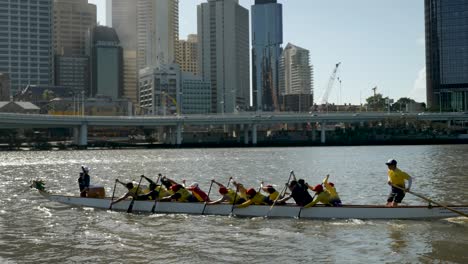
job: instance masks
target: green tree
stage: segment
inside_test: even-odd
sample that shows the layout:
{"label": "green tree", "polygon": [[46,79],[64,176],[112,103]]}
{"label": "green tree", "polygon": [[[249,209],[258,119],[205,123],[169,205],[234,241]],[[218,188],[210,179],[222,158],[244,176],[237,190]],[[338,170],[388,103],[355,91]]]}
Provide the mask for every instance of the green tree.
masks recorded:
{"label": "green tree", "polygon": [[370,110],[373,111],[385,111],[387,108],[386,100],[390,98],[386,97],[384,98],[382,94],[377,94],[374,96],[372,96],[366,99],[367,105],[368,105]]}

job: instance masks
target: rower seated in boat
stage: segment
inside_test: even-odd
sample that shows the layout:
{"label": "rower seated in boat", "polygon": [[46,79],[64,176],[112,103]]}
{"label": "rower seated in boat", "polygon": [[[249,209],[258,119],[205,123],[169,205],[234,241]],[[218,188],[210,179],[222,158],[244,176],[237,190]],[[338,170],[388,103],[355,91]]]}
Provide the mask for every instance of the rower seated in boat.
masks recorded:
{"label": "rower seated in boat", "polygon": [[149,184],[149,188],[145,193],[144,195],[140,195],[138,196],[138,200],[153,200],[160,199],[167,196],[172,195],[162,186],[157,184],[147,177],[143,176],[148,182]]}
{"label": "rower seated in boat", "polygon": [[246,201],[246,200],[237,195],[235,190],[226,187],[213,179],[212,182],[218,185],[219,187],[219,193],[223,196],[219,199],[211,202],[206,203],[210,205],[222,203],[236,204],[240,204]]}
{"label": "rower seated in boat", "polygon": [[139,185],[135,186],[132,182],[129,182],[125,183],[117,179],[116,182],[117,182],[125,186],[127,189],[128,190],[123,196],[116,200],[112,202],[112,205],[124,200],[130,197],[135,198],[136,198],[141,195],[144,195],[143,189],[138,186]]}
{"label": "rower seated in boat", "polygon": [[[200,188],[198,183],[196,181],[186,188],[186,189],[192,193],[193,197],[197,199],[198,202],[209,202],[210,200],[207,194]],[[182,180],[183,184],[185,185],[185,180]]]}
{"label": "rower seated in boat", "polygon": [[327,175],[323,181],[323,185],[325,186],[325,191],[329,193],[330,195],[330,204],[331,204],[335,207],[341,207],[342,205],[341,199],[340,198],[336,190],[334,183],[328,181],[330,175]]}
{"label": "rower seated in boat", "polygon": [[297,206],[304,206],[309,203],[313,200],[311,196],[305,188],[295,180],[293,180],[289,183],[288,187],[291,192],[289,195],[277,201],[277,203],[284,203],[290,199],[293,198]]}
{"label": "rower seated in boat", "polygon": [[171,196],[167,196],[161,199],[161,201],[167,201],[188,202],[198,202],[198,201],[183,185],[179,184],[173,180],[168,178],[164,176],[161,181],[164,182],[169,182],[172,184],[169,189],[170,189]]}
{"label": "rower seated in boat", "polygon": [[314,187],[311,186],[306,183],[306,185],[308,188],[316,193],[315,197],[311,203],[305,205],[304,208],[307,208],[312,207],[319,203],[319,202],[327,206],[332,206],[332,204],[330,202],[330,195],[328,192],[324,191],[323,187],[321,184],[317,185]]}
{"label": "rower seated in boat", "polygon": [[236,208],[243,208],[247,207],[251,205],[266,205],[269,203],[265,202],[269,199],[267,197],[263,195],[259,192],[258,192],[253,188],[249,188],[246,193],[247,193],[248,200],[241,204],[236,206]]}
{"label": "rower seated in boat", "polygon": [[261,190],[268,194],[266,201],[269,205],[271,205],[278,199],[280,194],[279,193],[272,185],[268,185],[264,186],[264,182],[261,182]]}
{"label": "rower seated in boat", "polygon": [[232,181],[233,185],[236,186],[236,191],[238,196],[243,199],[248,200],[247,189],[243,186],[244,185],[235,181]]}

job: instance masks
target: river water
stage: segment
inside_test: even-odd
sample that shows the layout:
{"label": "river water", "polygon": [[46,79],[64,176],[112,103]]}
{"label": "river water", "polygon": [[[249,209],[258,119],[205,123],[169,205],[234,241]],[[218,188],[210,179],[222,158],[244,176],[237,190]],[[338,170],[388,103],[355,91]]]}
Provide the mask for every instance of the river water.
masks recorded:
{"label": "river water", "polygon": [[[276,184],[280,190],[292,169],[299,178],[305,178],[311,185],[320,183],[324,175],[330,174],[344,203],[363,204],[384,204],[388,191],[385,161],[392,157],[399,161],[399,167],[414,177],[413,191],[424,194],[437,201],[449,204],[468,204],[468,145],[446,145],[442,146],[406,146],[217,149],[60,151],[50,152],[0,152],[0,263],[240,263],[244,262],[261,263],[428,263],[468,263],[468,220],[463,218],[425,221],[391,220],[365,221],[352,219],[323,221],[296,219],[241,218],[217,216],[167,215],[130,215],[126,213],[71,207],[49,202],[28,187],[30,180],[38,178],[44,179],[50,191],[62,194],[77,195],[77,176],[83,163],[91,168],[92,184],[105,185],[107,194],[111,196],[115,178],[123,180],[138,180],[141,174],[154,178],[160,172],[177,180],[197,181],[207,191],[211,178],[226,183],[231,176],[248,186],[258,186],[260,181]],[[425,204],[409,193],[403,202],[407,204]],[[125,193],[123,187],[117,187],[116,195]],[[217,198],[215,190],[211,196]]]}

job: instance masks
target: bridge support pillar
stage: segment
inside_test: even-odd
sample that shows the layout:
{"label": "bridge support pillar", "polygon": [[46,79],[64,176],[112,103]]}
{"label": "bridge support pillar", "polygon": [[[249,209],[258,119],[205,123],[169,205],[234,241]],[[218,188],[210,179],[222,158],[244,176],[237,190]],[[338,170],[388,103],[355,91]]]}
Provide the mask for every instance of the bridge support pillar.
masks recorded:
{"label": "bridge support pillar", "polygon": [[88,125],[86,124],[82,124],[79,129],[79,141],[78,145],[81,146],[87,146],[88,144]]}
{"label": "bridge support pillar", "polygon": [[247,125],[245,125],[243,126],[244,136],[244,144],[247,145],[249,144],[249,129]]}
{"label": "bridge support pillar", "polygon": [[316,140],[316,129],[315,125],[316,124],[312,125],[311,131],[312,141],[313,142],[317,141]]}
{"label": "bridge support pillar", "polygon": [[182,139],[183,141],[182,134],[182,124],[177,124],[176,129],[176,145],[179,146],[182,144]]}
{"label": "bridge support pillar", "polygon": [[451,125],[452,121],[450,120],[448,120],[447,123],[447,128],[450,129],[451,127]]}
{"label": "bridge support pillar", "polygon": [[79,145],[80,135],[80,128],[78,127],[74,127],[73,130],[73,144],[75,145]]}
{"label": "bridge support pillar", "polygon": [[320,123],[321,127],[321,143],[324,144],[326,143],[326,132],[325,130],[326,124],[327,123],[324,122]]}
{"label": "bridge support pillar", "polygon": [[255,124],[253,125],[252,126],[252,143],[253,145],[257,145],[257,125]]}

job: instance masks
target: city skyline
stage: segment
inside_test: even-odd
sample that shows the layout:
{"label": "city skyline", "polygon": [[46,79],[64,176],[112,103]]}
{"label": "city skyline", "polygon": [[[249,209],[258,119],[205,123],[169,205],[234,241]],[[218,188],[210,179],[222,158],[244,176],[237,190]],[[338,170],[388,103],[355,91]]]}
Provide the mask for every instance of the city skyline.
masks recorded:
{"label": "city skyline", "polygon": [[[308,1],[304,0],[290,1],[281,0],[277,2],[283,4],[284,36],[284,43],[291,42],[310,50],[311,63],[314,67],[315,97],[320,98],[324,91],[330,76],[336,63],[342,62],[342,67],[339,76],[342,81],[342,93],[340,97],[339,93],[340,87],[336,84],[330,95],[330,103],[338,102],[355,104],[364,103],[366,98],[372,96],[372,88],[378,86],[377,92],[395,99],[403,97],[410,97],[420,102],[426,102],[425,58],[424,37],[424,0],[406,1],[401,0],[389,1],[379,1],[363,0],[350,2],[345,0],[321,1]],[[188,34],[197,33],[196,16],[196,6],[207,0],[180,0],[180,38],[185,38]],[[98,4],[98,22],[105,25],[105,0],[91,0],[88,2]],[[239,0],[240,4],[251,11],[254,0]]]}

